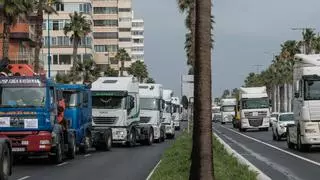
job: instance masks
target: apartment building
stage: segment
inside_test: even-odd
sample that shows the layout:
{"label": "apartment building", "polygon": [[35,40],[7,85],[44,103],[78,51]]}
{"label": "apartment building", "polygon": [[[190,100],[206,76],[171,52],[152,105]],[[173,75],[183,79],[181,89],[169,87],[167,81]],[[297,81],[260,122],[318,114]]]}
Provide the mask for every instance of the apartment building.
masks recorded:
{"label": "apartment building", "polygon": [[140,61],[144,61],[144,23],[143,19],[133,19],[132,22],[132,45],[131,56],[131,60],[134,62],[138,60]]}
{"label": "apartment building", "polygon": [[[54,76],[58,73],[64,74],[69,71],[73,64],[73,60],[72,56],[73,48],[72,43],[69,36],[66,36],[63,31],[65,24],[70,23],[70,19],[69,14],[73,14],[75,11],[83,13],[87,20],[92,21],[92,4],[91,0],[61,0],[59,4],[57,4],[55,8],[58,13],[49,15],[45,14],[44,16],[43,33],[43,48],[41,54],[42,60],[44,64],[44,68],[47,72],[48,68],[49,40],[50,37],[50,47],[51,65],[50,63],[51,71],[51,75]],[[92,58],[94,53],[93,46],[93,41],[92,32],[83,38],[80,43],[78,49],[78,59],[82,61],[82,60]]]}
{"label": "apartment building", "polygon": [[[124,48],[130,56],[131,54],[132,41],[131,34],[132,12],[132,0],[93,0],[93,19],[94,25],[93,30],[95,57],[95,61],[99,66],[104,67],[110,64],[111,67],[119,71],[121,64],[114,58],[119,48]],[[129,67],[132,62],[126,62],[124,67]]]}

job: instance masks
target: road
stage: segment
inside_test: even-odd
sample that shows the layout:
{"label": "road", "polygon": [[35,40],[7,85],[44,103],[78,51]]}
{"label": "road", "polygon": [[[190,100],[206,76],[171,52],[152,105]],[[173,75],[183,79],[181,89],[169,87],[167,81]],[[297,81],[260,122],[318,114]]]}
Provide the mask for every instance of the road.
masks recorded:
{"label": "road", "polygon": [[311,150],[311,152],[303,153],[292,150],[287,148],[286,141],[272,141],[272,131],[270,130],[267,132],[252,131],[241,133],[230,125],[222,125],[219,123],[213,123],[213,131],[229,145],[240,154],[248,160],[273,180],[283,180],[287,179],[294,180],[320,180],[320,149],[316,147]]}
{"label": "road", "polygon": [[[58,165],[53,165],[42,159],[34,159],[21,162],[14,166],[13,174],[10,178],[10,180],[58,180],[56,179],[65,180],[85,180],[89,179],[100,180],[145,180],[149,174],[160,159],[163,152],[167,148],[172,144],[173,140],[166,140],[164,143],[154,144],[150,147],[146,146],[139,146],[131,148],[121,147],[115,147],[109,152],[97,152],[93,151],[85,155],[79,155],[73,160],[67,161]],[[183,127],[186,127],[186,123],[183,123]],[[176,135],[182,133],[177,131]]]}

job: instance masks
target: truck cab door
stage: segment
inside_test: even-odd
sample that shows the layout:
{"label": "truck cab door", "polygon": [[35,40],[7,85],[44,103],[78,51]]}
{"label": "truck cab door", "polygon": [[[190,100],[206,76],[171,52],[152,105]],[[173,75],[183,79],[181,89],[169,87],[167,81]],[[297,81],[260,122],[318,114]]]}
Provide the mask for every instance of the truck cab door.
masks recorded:
{"label": "truck cab door", "polygon": [[293,109],[294,115],[295,125],[297,125],[299,121],[300,120],[302,119],[302,115],[303,99],[303,90],[302,92],[303,87],[302,80],[298,80],[295,85],[294,92],[293,105]]}

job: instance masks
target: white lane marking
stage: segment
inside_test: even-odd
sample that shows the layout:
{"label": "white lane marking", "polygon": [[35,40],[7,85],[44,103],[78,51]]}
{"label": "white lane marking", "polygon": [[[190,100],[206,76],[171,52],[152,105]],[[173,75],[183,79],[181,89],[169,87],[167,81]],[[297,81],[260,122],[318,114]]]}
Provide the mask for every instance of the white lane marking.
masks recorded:
{"label": "white lane marking", "polygon": [[154,172],[160,164],[161,162],[161,160],[160,160],[149,174],[147,178],[145,179],[148,180],[149,180],[153,174]]}
{"label": "white lane marking", "polygon": [[247,152],[252,156],[258,160],[266,164],[272,168],[273,169],[281,173],[287,177],[288,179],[293,180],[303,180],[295,175],[295,174],[285,167],[274,162],[273,162],[267,158],[258,153],[257,153],[236,141],[230,137],[229,137],[225,135],[221,135],[223,136],[230,141],[243,149]]}
{"label": "white lane marking", "polygon": [[22,177],[16,180],[24,180],[30,178],[30,176],[25,176],[23,177]]}
{"label": "white lane marking", "polygon": [[62,163],[61,163],[55,166],[59,167],[67,164],[68,164],[68,162],[64,162]]}
{"label": "white lane marking", "polygon": [[84,157],[88,157],[92,155],[91,154],[88,154],[84,155]]}
{"label": "white lane marking", "polygon": [[219,127],[221,127],[228,130],[240,135],[247,138],[257,142],[265,145],[272,148],[287,154],[297,158],[313,164],[319,166],[320,166],[320,163],[304,157],[298,155],[282,149],[267,143],[262,141],[246,135],[238,132],[234,130],[221,126]]}

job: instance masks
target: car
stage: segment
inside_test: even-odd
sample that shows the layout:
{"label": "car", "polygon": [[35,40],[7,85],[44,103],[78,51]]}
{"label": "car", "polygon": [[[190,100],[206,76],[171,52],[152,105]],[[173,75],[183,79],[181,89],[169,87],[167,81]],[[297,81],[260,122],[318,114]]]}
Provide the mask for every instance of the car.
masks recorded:
{"label": "car", "polygon": [[270,117],[270,122],[269,120],[270,126],[271,128],[273,123],[273,122],[278,119],[279,112],[273,112]]}
{"label": "car", "polygon": [[282,139],[280,138],[284,138],[286,137],[287,127],[288,125],[293,124],[294,124],[294,116],[293,112],[288,112],[284,113],[279,113],[277,118],[272,124],[272,132],[273,140],[277,140],[278,141]]}

